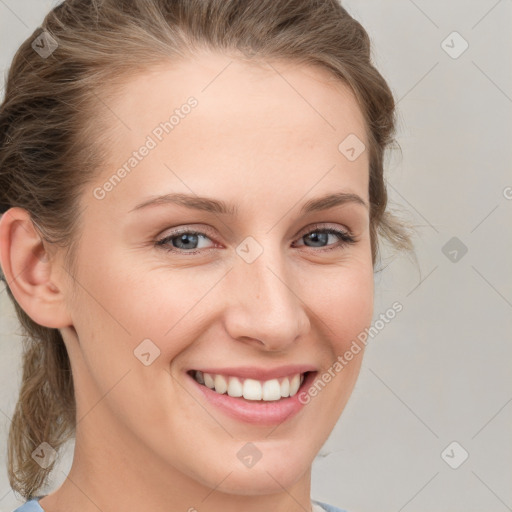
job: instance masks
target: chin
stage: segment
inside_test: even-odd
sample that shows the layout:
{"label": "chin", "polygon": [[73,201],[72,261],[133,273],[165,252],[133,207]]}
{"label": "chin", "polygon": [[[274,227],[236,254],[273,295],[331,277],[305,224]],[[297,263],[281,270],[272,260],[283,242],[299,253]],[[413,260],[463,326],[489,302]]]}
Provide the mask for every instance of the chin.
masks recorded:
{"label": "chin", "polygon": [[241,463],[228,467],[219,468],[214,482],[208,482],[208,486],[214,488],[218,491],[230,494],[243,495],[264,495],[278,493],[282,493],[283,489],[291,489],[306,473],[311,471],[312,461],[293,460],[281,455],[277,449],[272,455],[263,460],[265,455],[251,467],[246,467]]}

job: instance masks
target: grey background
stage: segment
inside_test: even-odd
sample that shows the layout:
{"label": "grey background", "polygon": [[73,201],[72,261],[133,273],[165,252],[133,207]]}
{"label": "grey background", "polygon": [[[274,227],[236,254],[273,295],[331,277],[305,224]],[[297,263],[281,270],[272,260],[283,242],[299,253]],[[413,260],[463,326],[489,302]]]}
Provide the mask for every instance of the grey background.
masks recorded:
{"label": "grey background", "polygon": [[[510,431],[512,423],[512,273],[510,269],[512,238],[511,222],[512,202],[504,192],[511,185],[512,57],[511,0],[414,0],[352,0],[343,2],[351,14],[363,24],[374,42],[374,60],[396,94],[399,111],[398,139],[403,152],[393,151],[388,158],[388,182],[390,199],[417,227],[416,247],[419,266],[406,257],[392,258],[384,271],[376,275],[375,320],[398,300],[404,309],[370,341],[359,380],[349,404],[313,465],[312,497],[358,512],[399,511],[432,512],[485,510],[489,512],[512,511],[512,449]],[[0,460],[6,461],[6,435],[20,380],[20,344],[14,312],[3,287],[0,291],[0,369]],[[16,48],[39,24],[54,2],[39,0],[0,0],[0,69],[6,70]],[[0,510],[10,512],[19,504],[9,487],[4,462],[0,468]],[[50,491],[61,483],[71,462],[72,444],[56,470]],[[453,53],[461,48],[461,41],[449,35],[456,30],[470,45],[457,59],[448,55],[443,46]],[[459,462],[464,449],[470,457],[456,469],[447,465]],[[459,444],[442,458],[442,451],[455,440]],[[462,243],[468,252],[460,258]],[[455,236],[455,246],[446,244]]]}

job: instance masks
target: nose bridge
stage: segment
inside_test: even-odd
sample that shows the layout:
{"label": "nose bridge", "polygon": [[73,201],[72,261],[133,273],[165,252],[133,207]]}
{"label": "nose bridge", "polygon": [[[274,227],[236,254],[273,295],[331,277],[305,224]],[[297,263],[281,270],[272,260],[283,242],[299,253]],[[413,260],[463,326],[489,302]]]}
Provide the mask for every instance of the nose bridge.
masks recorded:
{"label": "nose bridge", "polygon": [[304,305],[293,287],[297,282],[286,267],[285,256],[279,248],[271,248],[268,243],[262,253],[253,261],[249,263],[242,257],[238,258],[232,273],[233,284],[230,288],[233,300],[229,309],[227,321],[227,328],[233,338],[250,338],[255,339],[273,350],[282,350],[286,345],[294,342],[299,335],[304,334],[309,326],[308,319],[304,309]]}

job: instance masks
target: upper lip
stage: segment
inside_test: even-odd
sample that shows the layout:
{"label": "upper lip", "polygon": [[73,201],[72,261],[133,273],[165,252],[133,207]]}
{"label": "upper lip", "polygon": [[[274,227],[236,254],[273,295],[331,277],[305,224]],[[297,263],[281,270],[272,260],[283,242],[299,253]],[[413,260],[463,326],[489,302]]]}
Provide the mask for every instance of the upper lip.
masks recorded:
{"label": "upper lip", "polygon": [[217,374],[264,381],[272,379],[292,376],[296,374],[302,374],[306,372],[313,372],[317,369],[311,365],[287,365],[271,369],[265,368],[260,368],[252,366],[213,368],[194,368],[189,371],[197,370],[203,373],[213,374]]}

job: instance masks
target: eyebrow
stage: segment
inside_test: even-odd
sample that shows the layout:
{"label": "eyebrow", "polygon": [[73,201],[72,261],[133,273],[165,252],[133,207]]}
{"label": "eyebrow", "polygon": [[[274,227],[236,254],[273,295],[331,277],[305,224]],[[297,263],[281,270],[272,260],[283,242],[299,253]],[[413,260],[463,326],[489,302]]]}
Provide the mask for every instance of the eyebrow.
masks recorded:
{"label": "eyebrow", "polygon": [[[180,193],[171,193],[158,196],[153,196],[138,204],[129,212],[138,211],[150,207],[173,204],[216,214],[231,215],[236,215],[239,209],[234,205],[216,199]],[[321,211],[349,203],[362,205],[369,210],[368,204],[357,194],[345,192],[329,193],[321,197],[309,200],[301,208],[300,213],[302,214]]]}

